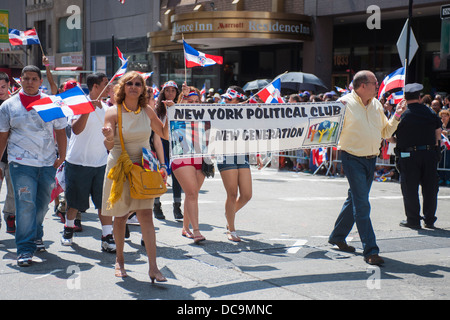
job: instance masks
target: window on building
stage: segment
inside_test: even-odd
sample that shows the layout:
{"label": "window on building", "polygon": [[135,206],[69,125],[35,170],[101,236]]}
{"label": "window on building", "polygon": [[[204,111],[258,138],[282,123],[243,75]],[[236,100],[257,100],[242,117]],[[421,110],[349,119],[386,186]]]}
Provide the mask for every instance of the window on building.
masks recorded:
{"label": "window on building", "polygon": [[59,37],[58,52],[60,53],[71,52],[75,52],[82,51],[82,30],[75,28],[69,29],[67,26],[67,21],[69,17],[65,17],[60,19],[58,24],[59,26]]}

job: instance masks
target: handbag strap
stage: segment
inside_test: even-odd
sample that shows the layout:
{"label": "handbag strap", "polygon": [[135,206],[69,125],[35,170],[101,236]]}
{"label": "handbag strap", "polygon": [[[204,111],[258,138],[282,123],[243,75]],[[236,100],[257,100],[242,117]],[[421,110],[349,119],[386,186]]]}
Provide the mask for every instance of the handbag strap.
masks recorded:
{"label": "handbag strap", "polygon": [[117,105],[118,119],[118,128],[119,134],[122,150],[123,151],[125,151],[124,140],[123,142],[122,125],[122,105],[120,104]]}

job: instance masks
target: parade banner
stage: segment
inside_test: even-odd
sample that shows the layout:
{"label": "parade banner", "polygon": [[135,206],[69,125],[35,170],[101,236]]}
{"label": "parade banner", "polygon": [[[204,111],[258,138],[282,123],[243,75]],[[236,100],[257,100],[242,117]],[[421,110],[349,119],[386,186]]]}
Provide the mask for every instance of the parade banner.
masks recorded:
{"label": "parade banner", "polygon": [[303,148],[312,148],[333,146],[337,145],[344,120],[345,107],[341,102],[331,101],[332,102],[308,103],[266,104],[177,104],[168,108],[171,154],[172,159],[177,158],[210,156],[288,151]]}

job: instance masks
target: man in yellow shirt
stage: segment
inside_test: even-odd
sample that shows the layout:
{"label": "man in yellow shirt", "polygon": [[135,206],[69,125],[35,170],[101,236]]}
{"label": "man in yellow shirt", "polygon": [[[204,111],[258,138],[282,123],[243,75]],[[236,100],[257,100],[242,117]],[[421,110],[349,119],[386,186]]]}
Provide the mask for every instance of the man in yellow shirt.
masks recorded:
{"label": "man in yellow shirt", "polygon": [[396,113],[389,121],[384,114],[383,107],[376,98],[378,91],[378,83],[374,74],[366,69],[355,74],[353,81],[354,90],[340,99],[346,106],[346,110],[343,128],[340,137],[339,146],[342,152],[342,163],[349,185],[348,196],[336,221],[334,229],[329,238],[329,243],[338,246],[341,251],[354,252],[355,248],[347,244],[345,240],[355,223],[357,227],[363,247],[364,260],[369,264],[380,265],[384,263],[383,259],[378,255],[379,251],[370,218],[370,211],[369,194],[374,175],[376,159],[379,153],[382,139],[386,139],[392,136],[396,129],[401,115],[407,107],[404,102],[397,105]]}

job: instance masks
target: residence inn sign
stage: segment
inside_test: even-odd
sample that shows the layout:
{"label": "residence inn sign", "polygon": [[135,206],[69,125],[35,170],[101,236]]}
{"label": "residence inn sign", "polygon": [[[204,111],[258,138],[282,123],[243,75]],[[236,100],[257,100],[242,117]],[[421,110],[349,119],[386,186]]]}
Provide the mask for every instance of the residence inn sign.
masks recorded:
{"label": "residence inn sign", "polygon": [[211,48],[218,48],[233,47],[264,44],[275,44],[299,42],[303,41],[312,40],[311,25],[311,18],[305,15],[267,12],[234,11],[212,12],[208,12],[202,12],[178,14],[171,17],[171,31],[167,30],[158,32],[151,33],[151,46],[150,50],[154,52],[169,50],[176,42],[180,43],[183,37],[188,43]]}

